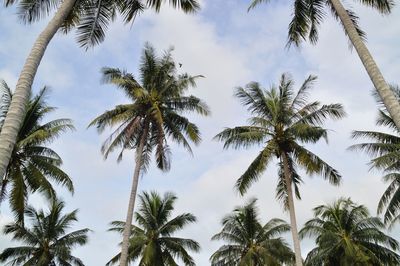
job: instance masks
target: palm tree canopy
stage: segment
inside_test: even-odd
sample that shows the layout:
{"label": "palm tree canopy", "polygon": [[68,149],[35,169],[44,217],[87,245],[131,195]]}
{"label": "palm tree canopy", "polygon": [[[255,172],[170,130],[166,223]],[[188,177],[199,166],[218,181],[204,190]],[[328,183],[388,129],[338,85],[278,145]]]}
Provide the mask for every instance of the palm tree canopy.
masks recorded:
{"label": "palm tree canopy", "polygon": [[[38,191],[42,193],[48,198],[53,198],[56,193],[50,181],[65,186],[70,192],[74,191],[73,183],[69,176],[63,171],[60,168],[62,160],[58,154],[47,146],[63,133],[74,128],[70,119],[58,119],[42,123],[46,116],[56,109],[48,105],[45,100],[48,90],[47,88],[43,88],[36,96],[32,97],[28,104],[27,111],[22,126],[17,137],[17,141],[7,168],[5,176],[0,179],[0,202],[8,196],[11,209],[15,214],[18,221],[23,221],[24,212],[27,202],[28,194]],[[10,103],[12,97],[11,90],[4,81],[0,85],[1,98],[0,99],[0,130]]]}
{"label": "palm tree canopy", "polygon": [[400,256],[395,252],[399,249],[399,245],[397,241],[384,233],[385,226],[378,217],[371,217],[367,209],[362,205],[356,204],[349,199],[342,198],[330,205],[322,205],[314,208],[314,218],[306,222],[305,226],[300,232],[301,237],[309,236],[314,237],[317,247],[310,251],[306,260],[306,265],[362,265],[399,265],[400,261]]}
{"label": "palm tree canopy", "polygon": [[96,126],[100,134],[107,127],[116,127],[115,131],[107,138],[102,147],[102,151],[105,158],[117,148],[122,148],[117,160],[121,160],[124,149],[137,149],[142,141],[145,141],[141,164],[145,171],[149,163],[151,154],[155,149],[155,156],[158,167],[163,170],[169,170],[170,164],[170,153],[167,138],[183,146],[191,153],[190,141],[197,144],[201,141],[199,128],[181,114],[195,112],[201,115],[209,115],[208,106],[200,99],[191,95],[186,96],[185,92],[196,85],[196,79],[201,76],[190,76],[185,73],[179,75],[170,50],[166,52],[159,58],[152,47],[148,43],[143,52],[139,71],[140,79],[136,80],[133,75],[119,69],[103,68],[103,81],[115,85],[124,92],[131,101],[130,103],[118,105],[114,109],[107,111],[93,120],[89,126]]}
{"label": "palm tree canopy", "polygon": [[[370,161],[371,168],[383,170],[385,174],[383,178],[384,181],[389,183],[388,187],[381,198],[378,207],[378,213],[384,213],[384,222],[393,224],[400,219],[400,162],[400,131],[396,126],[390,115],[387,111],[378,95],[375,94],[375,97],[381,107],[378,114],[378,118],[376,122],[377,126],[384,126],[395,133],[393,134],[374,131],[353,131],[352,136],[355,139],[364,138],[373,141],[353,145],[348,149],[356,151],[362,151],[374,158]],[[395,85],[391,85],[391,89],[400,101],[400,88]]]}
{"label": "palm tree canopy", "polygon": [[[295,168],[300,167],[304,168],[307,174],[318,174],[329,180],[333,184],[339,184],[341,177],[337,171],[316,155],[300,144],[316,143],[322,138],[327,139],[327,129],[322,127],[323,122],[329,118],[338,119],[343,117],[345,113],[341,104],[335,104],[321,105],[319,101],[308,102],[308,93],[316,79],[316,76],[309,76],[296,93],[293,88],[294,82],[287,74],[283,74],[278,87],[273,86],[268,90],[263,89],[258,82],[253,82],[244,87],[236,88],[236,95],[252,115],[247,126],[240,126],[233,128],[228,128],[219,133],[215,138],[224,142],[224,148],[248,148],[254,145],[263,145],[262,149],[246,171],[236,182],[236,188],[243,195],[251,185],[258,180],[274,157],[281,158],[283,153],[288,157],[292,178],[292,183],[295,187],[296,196],[300,197],[298,186],[302,180]],[[287,206],[287,193],[282,166],[282,162],[279,162],[279,180],[277,190],[277,197]]]}
{"label": "palm tree canopy", "polygon": [[251,266],[274,265],[281,265],[285,263],[292,263],[294,260],[294,254],[280,234],[290,231],[290,226],[282,220],[278,219],[272,219],[264,225],[260,224],[258,210],[256,206],[256,200],[252,199],[246,205],[242,206],[236,207],[231,214],[227,215],[222,221],[223,226],[222,231],[212,237],[212,240],[220,240],[228,242],[217,250],[210,258],[212,266],[230,266],[234,265]]}
{"label": "palm tree canopy", "polygon": [[[188,251],[198,252],[200,248],[199,244],[193,240],[173,236],[180,230],[192,223],[196,222],[196,217],[189,213],[185,213],[177,216],[171,219],[171,217],[177,197],[171,193],[165,193],[162,198],[157,192],[143,192],[139,197],[140,204],[139,211],[135,213],[135,218],[138,226],[132,225],[132,229],[128,252],[128,261],[132,262],[139,261],[139,265],[178,265],[176,261],[178,259],[183,262],[183,265],[190,266],[195,265],[193,258],[189,255]],[[123,222],[115,221],[111,223],[112,227],[109,231],[123,232],[125,223]],[[120,254],[118,254],[108,262],[107,265],[113,265],[119,261]]]}
{"label": "palm tree canopy", "polygon": [[[330,12],[335,19],[341,23],[337,11],[333,6],[330,0],[293,0],[293,17],[289,25],[288,32],[288,47],[292,44],[299,46],[302,41],[306,41],[308,39],[314,45],[318,40],[318,31],[320,26],[328,13]],[[356,1],[376,10],[382,14],[386,14],[390,13],[394,4],[394,0],[364,0],[360,1]],[[365,40],[365,34],[358,24],[359,18],[351,8],[347,8],[346,10],[358,33]],[[260,4],[269,2],[272,0],[252,0],[248,10],[250,10],[256,7]]]}
{"label": "palm tree canopy", "polygon": [[18,223],[13,223],[9,224],[4,227],[4,233],[12,235],[13,239],[22,242],[23,246],[7,248],[0,254],[0,262],[6,262],[6,265],[34,265],[38,266],[59,265],[69,265],[84,266],[83,262],[79,258],[72,256],[71,251],[74,247],[85,245],[88,239],[87,234],[90,229],[83,229],[66,233],[73,223],[77,221],[77,209],[70,213],[62,214],[65,203],[59,200],[54,199],[48,212],[41,210],[37,211],[32,207],[28,207],[25,212],[31,223],[29,227],[25,227]]}
{"label": "palm tree canopy", "polygon": [[[77,28],[78,40],[81,46],[87,49],[96,45],[103,41],[105,37],[105,33],[110,23],[115,19],[118,14],[121,15],[125,23],[133,23],[136,16],[145,10],[150,9],[159,12],[163,4],[167,2],[174,8],[180,9],[186,13],[193,13],[199,10],[200,6],[197,0],[76,0],[75,7],[62,26],[61,31],[65,33],[69,32],[72,28]],[[58,8],[62,1],[60,0],[3,0],[6,6],[18,3],[18,14],[21,20],[26,23],[33,23],[45,17]]]}

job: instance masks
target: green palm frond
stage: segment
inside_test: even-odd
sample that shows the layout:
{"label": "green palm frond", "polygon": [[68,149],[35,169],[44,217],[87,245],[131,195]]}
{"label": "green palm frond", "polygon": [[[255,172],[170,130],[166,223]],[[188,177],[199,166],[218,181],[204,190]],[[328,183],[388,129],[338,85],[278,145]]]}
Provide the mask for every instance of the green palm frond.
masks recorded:
{"label": "green palm frond", "polygon": [[[110,23],[115,19],[117,15],[121,15],[125,23],[133,23],[136,17],[145,10],[152,9],[159,13],[162,5],[166,2],[175,9],[181,10],[185,13],[195,13],[201,8],[197,0],[139,0],[77,0],[71,12],[67,16],[60,29],[64,33],[68,33],[72,28],[77,28],[77,40],[79,44],[87,50],[88,49],[102,42],[105,38],[106,31]],[[5,0],[5,7],[18,3],[18,13],[21,20],[26,23],[32,23],[40,20],[46,17],[59,7],[61,1],[57,0]]]}
{"label": "green palm frond", "polygon": [[[31,97],[21,129],[17,137],[17,142],[14,148],[10,162],[7,168],[6,174],[0,181],[0,202],[7,197],[9,198],[10,206],[19,222],[23,222],[25,208],[28,195],[38,190],[49,198],[55,197],[55,191],[50,181],[53,181],[66,187],[69,191],[73,192],[73,186],[72,181],[68,175],[60,169],[62,161],[59,155],[53,150],[45,146],[50,144],[62,134],[66,132],[74,129],[71,119],[58,119],[42,123],[42,122],[48,114],[56,109],[48,105],[45,100],[49,90],[45,87],[36,95]],[[11,92],[5,82],[3,82],[3,95],[0,106],[7,107],[8,103],[12,96]]]}
{"label": "green palm frond", "polygon": [[42,210],[36,210],[32,207],[26,207],[25,215],[31,220],[31,225],[29,228],[17,223],[7,224],[4,228],[4,233],[10,235],[15,239],[25,244],[24,246],[8,248],[0,253],[0,262],[4,262],[8,265],[48,265],[53,260],[57,261],[62,265],[69,265],[82,266],[83,262],[78,258],[71,255],[71,250],[76,246],[81,246],[86,244],[88,240],[87,234],[90,229],[83,229],[67,233],[66,232],[73,222],[77,222],[76,214],[76,210],[70,213],[62,214],[65,204],[61,201],[54,199],[50,208],[49,212],[46,213]]}
{"label": "green palm frond", "polygon": [[102,77],[102,82],[106,84],[111,84],[115,85],[123,90],[128,97],[134,100],[141,98],[145,96],[146,92],[141,86],[135,79],[131,73],[127,73],[126,71],[115,68],[106,68],[106,67],[102,69],[103,79]]}
{"label": "green palm frond", "polygon": [[40,20],[47,16],[54,10],[58,7],[59,1],[57,0],[39,0],[41,1],[33,0],[20,0],[19,3],[18,10],[18,14],[21,20],[26,23],[29,24]]}
{"label": "green palm frond", "polygon": [[394,6],[394,4],[395,4],[393,0],[387,0],[383,1],[377,0],[360,0],[361,3],[366,6],[373,8],[383,14],[389,14]]}
{"label": "green palm frond", "polygon": [[266,148],[262,150],[259,154],[252,162],[245,172],[238,179],[235,184],[235,187],[242,196],[249,188],[249,187],[261,177],[261,175],[267,167],[269,162],[273,159],[274,153],[275,152],[272,148],[267,146]]}
{"label": "green palm frond", "polygon": [[[107,128],[115,129],[103,144],[101,150],[105,158],[116,149],[121,149],[118,157],[118,161],[122,159],[124,149],[137,149],[142,139],[144,144],[141,163],[141,169],[145,171],[153,154],[154,154],[158,168],[167,172],[170,167],[170,152],[168,139],[181,145],[192,154],[190,143],[198,144],[201,140],[200,131],[196,125],[183,115],[189,112],[194,112],[205,116],[210,114],[208,106],[200,99],[192,95],[188,96],[184,94],[187,89],[195,86],[195,80],[197,76],[179,75],[170,50],[166,51],[162,56],[157,55],[153,47],[147,43],[142,53],[139,74],[139,79],[135,79],[133,75],[124,70],[116,68],[102,68],[103,82],[114,85],[123,90],[128,97],[131,103],[117,106],[113,109],[105,112],[90,122],[89,127],[95,126],[100,134]],[[149,6],[157,3],[152,3],[148,2]],[[193,3],[196,1],[184,1]],[[179,1],[175,3],[180,5]]]}
{"label": "green palm frond", "polygon": [[[333,184],[340,184],[341,177],[336,170],[316,155],[302,146],[301,144],[316,143],[322,139],[327,140],[328,130],[322,127],[323,123],[329,119],[339,119],[345,116],[346,114],[341,104],[332,104],[322,105],[318,102],[307,102],[309,90],[313,87],[316,77],[312,75],[308,76],[296,93],[294,89],[294,82],[289,73],[281,75],[279,86],[272,85],[269,90],[263,89],[259,83],[253,81],[244,87],[237,88],[235,94],[253,116],[249,120],[250,125],[227,128],[213,138],[224,143],[224,148],[249,148],[255,145],[263,146],[262,150],[244,173],[237,181],[235,187],[243,195],[252,184],[259,179],[273,158],[279,158],[282,153],[292,156],[292,161],[299,167],[303,168],[309,174],[317,174],[328,180]],[[277,190],[277,198],[283,202],[287,199],[286,185],[280,172]],[[294,190],[298,198],[300,198],[299,186],[301,179],[293,167],[292,172]]]}
{"label": "green palm frond", "polygon": [[[366,142],[353,145],[348,148],[351,150],[358,151],[362,151],[372,157],[370,162],[371,168],[375,168],[384,171],[385,175],[383,178],[385,182],[389,183],[388,187],[381,197],[378,207],[378,213],[384,215],[384,223],[393,226],[396,222],[400,220],[400,189],[398,181],[398,172],[400,168],[399,157],[400,159],[400,143],[399,130],[394,124],[392,119],[382,104],[382,101],[376,93],[374,95],[380,107],[378,118],[376,124],[379,126],[384,126],[392,130],[396,134],[373,131],[354,131],[351,136],[355,139],[363,138],[372,142]],[[398,99],[400,99],[400,88],[396,85],[391,85],[390,87]]]}
{"label": "green palm frond", "polygon": [[227,215],[222,221],[223,227],[221,231],[212,237],[212,240],[222,240],[228,243],[220,247],[210,258],[211,265],[216,266],[241,265],[281,265],[293,262],[294,255],[285,241],[279,236],[289,231],[290,227],[287,223],[280,219],[272,219],[264,225],[260,224],[258,211],[255,199],[250,199],[246,205],[236,207],[231,214]]}
{"label": "green palm frond", "polygon": [[252,0],[252,1],[248,9],[249,12],[252,8],[253,9],[259,5],[263,3],[267,3],[271,0]]}
{"label": "green palm frond", "polygon": [[77,40],[83,48],[88,49],[100,43],[104,40],[105,36],[105,32],[110,22],[111,22],[116,18],[117,1],[109,0],[92,0],[89,5],[87,5],[81,18],[80,19],[80,23],[77,29],[78,33]]}
{"label": "green palm frond", "polygon": [[[302,41],[306,40],[307,35],[310,30],[310,20],[308,12],[309,12],[307,2],[306,0],[294,0],[294,8],[293,17],[289,25],[288,30],[288,38],[287,45],[289,48],[291,44],[296,44],[294,45],[299,46]],[[310,36],[315,37],[315,32]]]}
{"label": "green palm frond", "polygon": [[296,110],[300,110],[305,106],[309,103],[308,102],[309,90],[312,89],[317,79],[317,76],[311,75],[309,75],[304,81],[303,83],[294,97],[291,104],[291,108],[295,109]]}
{"label": "green palm frond", "polygon": [[266,129],[262,127],[250,126],[241,126],[243,127],[228,128],[224,130],[213,138],[220,141],[224,141],[224,149],[227,149],[231,147],[235,149],[244,148],[249,148],[254,145],[259,145],[264,143],[266,138],[271,135]]}
{"label": "green palm frond", "polygon": [[387,182],[389,182],[389,185],[381,197],[378,206],[378,214],[384,214],[384,221],[389,224],[394,225],[400,215],[400,207],[399,209],[400,201],[400,173],[390,173],[385,175],[383,179]]}
{"label": "green palm frond", "polygon": [[338,171],[328,164],[316,155],[310,151],[301,146],[296,145],[294,149],[295,159],[298,165],[302,166],[306,171],[310,175],[316,174],[320,175],[334,185],[339,185],[341,181],[341,176]]}
{"label": "green palm frond", "polygon": [[[157,263],[168,261],[169,265],[178,265],[176,261],[178,259],[184,263],[179,265],[191,266],[195,266],[193,258],[189,255],[188,251],[197,252],[201,249],[199,245],[195,240],[176,237],[173,235],[190,224],[196,222],[196,217],[189,213],[185,213],[177,216],[171,219],[172,212],[177,198],[173,193],[166,193],[162,196],[155,192],[143,192],[139,197],[140,205],[139,210],[135,215],[136,221],[139,226],[132,225],[130,243],[128,251],[129,262],[139,261],[139,265],[150,263]],[[110,231],[122,233],[125,224],[124,222],[114,221],[111,225]],[[119,262],[120,254],[116,254],[106,265],[113,265]]]}
{"label": "green palm frond", "polygon": [[397,241],[384,233],[385,226],[378,217],[371,217],[367,209],[362,205],[357,205],[349,199],[342,198],[330,205],[322,205],[314,208],[314,218],[306,222],[305,226],[300,232],[300,237],[313,237],[317,246],[307,255],[306,262],[307,265],[330,265],[365,265],[371,263],[374,265],[397,265],[400,261],[400,257],[396,252],[399,248]]}
{"label": "green palm frond", "polygon": [[[169,3],[173,8],[177,8],[181,9],[186,13],[192,13],[197,12],[200,8],[198,1],[194,0],[169,0]],[[159,12],[160,11],[163,0],[147,0],[147,5],[148,7],[153,9],[157,12]]]}
{"label": "green palm frond", "polygon": [[[329,118],[334,120],[338,120],[341,119],[346,116],[346,114],[342,105],[340,104],[331,104],[327,105],[323,105],[317,109],[308,113],[308,110],[302,109],[302,113],[296,113],[294,117],[298,117],[296,123],[306,123],[310,125],[320,125]],[[315,107],[319,105],[318,103],[312,103],[311,106]]]}
{"label": "green palm frond", "polygon": [[[318,40],[320,26],[326,17],[327,13],[327,10],[331,12],[333,17],[340,22],[342,26],[343,26],[335,9],[330,1],[320,0],[292,0],[293,7],[292,18],[288,26],[288,36],[287,47],[289,47],[293,44],[298,47],[304,41],[309,40],[311,44],[316,44]],[[389,14],[394,6],[394,0],[360,0],[359,2],[363,5],[373,8],[382,14]],[[366,35],[359,25],[359,18],[353,10],[346,7],[346,11],[356,29],[356,30],[360,37],[364,40],[366,39]],[[252,0],[248,9],[248,12],[262,3],[267,3],[272,2],[269,0]],[[347,36],[346,29],[344,31]]]}
{"label": "green palm frond", "polygon": [[326,15],[326,13],[324,9],[325,7],[325,1],[323,0],[309,0],[309,8],[308,6],[309,17],[310,23],[309,21],[310,26],[309,27],[308,38],[312,44],[316,44],[318,40],[319,36],[318,29],[319,31],[319,27]]}

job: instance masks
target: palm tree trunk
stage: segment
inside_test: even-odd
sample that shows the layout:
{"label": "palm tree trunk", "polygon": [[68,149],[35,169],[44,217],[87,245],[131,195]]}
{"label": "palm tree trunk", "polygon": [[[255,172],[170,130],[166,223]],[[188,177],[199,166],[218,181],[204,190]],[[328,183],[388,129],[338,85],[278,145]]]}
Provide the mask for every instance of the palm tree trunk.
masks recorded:
{"label": "palm tree trunk", "polygon": [[394,121],[398,129],[400,129],[400,104],[396,97],[385,80],[368,49],[362,40],[352,22],[347,12],[339,0],[330,0],[338,15],[344,27],[364,66],[368,74],[383,102],[390,115]]}
{"label": "palm tree trunk", "polygon": [[33,46],[20,74],[13,97],[0,134],[0,177],[4,176],[8,164],[11,157],[12,151],[15,145],[17,136],[23,121],[26,109],[27,102],[28,102],[33,81],[42,58],[49,43],[55,34],[61,26],[74,7],[76,0],[64,0],[52,19],[38,37]]}
{"label": "palm tree trunk", "polygon": [[286,186],[288,197],[288,206],[290,218],[291,230],[293,240],[295,255],[296,266],[301,266],[303,265],[302,260],[300,244],[299,236],[298,232],[297,225],[293,195],[292,187],[291,174],[289,167],[289,162],[287,156],[287,155],[284,151],[281,156],[284,170],[284,175]]}
{"label": "palm tree trunk", "polygon": [[138,184],[142,162],[141,164],[142,159],[143,151],[146,140],[147,131],[146,128],[143,135],[139,146],[137,149],[136,164],[134,172],[132,185],[129,202],[127,215],[123,233],[123,238],[121,250],[120,266],[127,266],[129,244],[129,240],[131,233],[131,227],[133,216],[136,196],[137,192]]}

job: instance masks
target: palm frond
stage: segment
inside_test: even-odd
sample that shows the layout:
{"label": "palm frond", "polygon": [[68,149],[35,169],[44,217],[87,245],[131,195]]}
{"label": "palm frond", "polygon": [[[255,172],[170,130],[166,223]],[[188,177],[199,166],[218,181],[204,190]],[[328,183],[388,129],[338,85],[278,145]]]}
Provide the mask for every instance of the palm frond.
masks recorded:
{"label": "palm frond", "polygon": [[296,148],[294,150],[294,159],[296,160],[297,164],[303,166],[308,174],[320,174],[323,178],[328,180],[331,184],[335,185],[339,185],[341,181],[341,176],[336,169],[335,169],[328,164],[316,155],[310,151],[296,144]]}
{"label": "palm frond", "polygon": [[259,145],[265,142],[265,140],[270,134],[268,131],[261,127],[251,126],[240,126],[242,127],[227,128],[215,136],[214,139],[221,141],[224,141],[224,149],[228,149],[228,148],[232,147],[236,149],[243,148],[249,148],[254,145]]}
{"label": "palm frond", "polygon": [[57,0],[20,0],[19,3],[18,10],[18,14],[21,20],[26,23],[29,24],[40,20],[49,15],[49,13],[56,9],[58,7],[59,1]]}
{"label": "palm frond", "polygon": [[104,40],[105,36],[105,32],[110,22],[114,20],[116,15],[116,5],[117,1],[109,0],[91,0],[89,5],[87,5],[81,18],[80,23],[77,29],[78,31],[77,40],[83,48],[87,50],[92,47],[100,43]]}
{"label": "palm frond", "polygon": [[259,5],[263,3],[267,3],[270,1],[268,0],[252,0],[252,1],[249,7],[248,6],[248,10],[249,12],[252,8],[253,9]]}
{"label": "palm frond", "polygon": [[294,3],[293,17],[289,25],[287,47],[293,44],[299,46],[302,41],[306,39],[307,35],[310,30],[310,20],[308,6],[306,0],[295,0]]}
{"label": "palm frond", "polygon": [[395,4],[393,0],[359,0],[363,5],[368,6],[378,11],[382,14],[387,14],[391,13],[391,11]]}
{"label": "palm frond", "polygon": [[240,194],[242,195],[248,190],[251,185],[259,179],[261,175],[267,167],[269,162],[271,161],[274,155],[275,150],[268,146],[259,153],[259,154],[253,161],[247,169],[239,178],[235,183],[235,187]]}
{"label": "palm frond", "polygon": [[10,235],[15,239],[24,243],[24,246],[9,248],[0,253],[0,262],[8,262],[8,265],[46,265],[51,261],[57,261],[62,265],[74,265],[83,266],[82,261],[78,258],[71,255],[71,249],[76,246],[80,246],[86,244],[87,240],[87,234],[90,229],[83,229],[68,233],[65,232],[70,226],[72,221],[76,221],[76,211],[62,215],[64,203],[55,198],[52,201],[49,212],[46,213],[42,210],[36,210],[32,207],[27,207],[25,214],[31,221],[30,228],[24,226],[17,222],[8,224],[4,227],[4,233]]}

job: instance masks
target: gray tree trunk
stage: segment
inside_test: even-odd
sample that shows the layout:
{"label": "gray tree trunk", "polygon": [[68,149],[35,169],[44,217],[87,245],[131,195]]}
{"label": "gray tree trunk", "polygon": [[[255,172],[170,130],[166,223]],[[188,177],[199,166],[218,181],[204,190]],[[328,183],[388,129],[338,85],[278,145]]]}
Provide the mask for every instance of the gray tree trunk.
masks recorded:
{"label": "gray tree trunk", "polygon": [[26,110],[26,106],[30,97],[31,87],[38,68],[47,46],[72,10],[76,1],[77,0],[64,0],[51,20],[37,38],[26,60],[19,77],[13,97],[0,134],[0,177],[4,176],[15,145],[17,136],[24,118]]}
{"label": "gray tree trunk", "polygon": [[135,202],[137,191],[140,173],[143,151],[145,145],[147,133],[146,128],[142,138],[139,146],[137,150],[136,159],[136,164],[134,172],[131,190],[128,207],[127,215],[123,233],[123,239],[121,249],[120,266],[128,266],[128,258],[129,240],[131,233],[131,228],[134,210]]}
{"label": "gray tree trunk", "polygon": [[385,80],[376,63],[373,58],[368,49],[357,32],[347,12],[339,0],[330,0],[338,15],[345,29],[367,72],[376,89],[382,100],[385,106],[396,125],[399,130],[400,128],[400,104],[396,97]]}
{"label": "gray tree trunk", "polygon": [[301,266],[303,265],[302,260],[300,244],[299,236],[297,226],[297,225],[294,202],[293,198],[292,183],[291,173],[289,167],[289,162],[287,156],[287,154],[283,152],[281,156],[284,170],[284,175],[285,181],[288,197],[288,206],[290,218],[290,222],[291,230],[293,241],[295,254],[295,258],[296,266]]}

